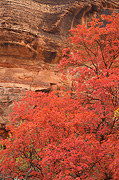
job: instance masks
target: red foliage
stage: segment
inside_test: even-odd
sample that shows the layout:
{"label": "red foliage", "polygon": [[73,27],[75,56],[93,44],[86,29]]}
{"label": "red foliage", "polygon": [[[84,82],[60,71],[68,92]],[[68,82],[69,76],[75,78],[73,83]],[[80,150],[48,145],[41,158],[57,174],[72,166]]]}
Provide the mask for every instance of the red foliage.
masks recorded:
{"label": "red foliage", "polygon": [[109,23],[105,27],[101,27],[103,23],[99,21],[101,20],[95,18],[92,22],[89,23],[89,29],[84,25],[78,25],[76,29],[69,30],[72,35],[69,39],[69,43],[73,43],[73,47],[64,49],[63,52],[64,57],[61,61],[59,67],[64,69],[65,68],[69,68],[70,73],[73,77],[73,79],[77,92],[78,98],[80,99],[80,103],[99,114],[101,118],[105,118],[110,116],[117,107],[118,109],[119,101],[119,71],[117,66],[119,59],[119,14],[111,16],[102,16],[102,20],[105,20]]}
{"label": "red foliage", "polygon": [[78,25],[76,29],[71,30],[72,36],[69,40],[73,45],[72,49],[67,49],[63,51],[64,58],[62,60],[60,64],[60,68],[69,68],[75,82],[76,82],[75,87],[77,91],[76,98],[73,98],[67,93],[60,97],[53,93],[47,94],[30,92],[23,98],[21,102],[15,104],[11,117],[11,123],[8,127],[10,130],[9,138],[0,142],[6,146],[6,149],[0,151],[0,168],[1,176],[9,176],[8,179],[17,177],[20,179],[24,178],[48,180],[66,180],[70,179],[83,180],[91,180],[95,179],[102,180],[118,180],[119,174],[119,120],[119,111],[118,107],[119,103],[118,89],[119,85],[119,72],[117,67],[115,66],[118,60],[117,58],[119,54],[119,39],[118,35],[119,25],[119,16],[115,15],[107,17],[103,16],[109,23],[104,27],[99,27],[103,24],[97,19],[95,19],[90,23],[88,28],[83,25]]}

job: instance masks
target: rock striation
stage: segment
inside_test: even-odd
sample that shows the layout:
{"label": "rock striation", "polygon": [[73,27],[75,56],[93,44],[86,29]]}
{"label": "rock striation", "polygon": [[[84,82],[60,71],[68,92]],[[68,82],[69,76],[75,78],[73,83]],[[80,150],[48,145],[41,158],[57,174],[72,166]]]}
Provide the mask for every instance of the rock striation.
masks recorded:
{"label": "rock striation", "polygon": [[0,0],[0,123],[7,123],[9,120],[8,115],[10,112],[13,105],[13,101],[19,101],[24,95],[28,90],[50,92],[50,91],[59,89],[64,84],[67,88],[71,88],[71,84],[70,80],[63,82],[61,78],[61,74],[57,71],[57,65],[60,60],[62,56],[62,49],[68,45],[66,41],[69,35],[69,29],[76,27],[77,24],[81,24],[86,23],[94,17],[99,16],[104,13],[109,14],[112,12],[119,13],[119,4],[118,0],[57,0]]}

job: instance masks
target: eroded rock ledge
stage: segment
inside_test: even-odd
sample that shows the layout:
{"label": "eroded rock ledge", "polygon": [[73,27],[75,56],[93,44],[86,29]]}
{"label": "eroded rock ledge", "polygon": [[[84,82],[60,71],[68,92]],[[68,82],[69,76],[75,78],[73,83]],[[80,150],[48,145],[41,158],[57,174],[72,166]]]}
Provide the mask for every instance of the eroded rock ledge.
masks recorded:
{"label": "eroded rock ledge", "polygon": [[58,63],[61,58],[61,54],[62,50],[66,45],[66,40],[70,34],[67,32],[78,24],[88,23],[93,17],[100,16],[101,13],[109,14],[113,12],[119,13],[119,4],[118,0],[57,0],[0,0],[0,122],[3,123],[8,121],[8,114],[10,111],[14,100],[20,100],[27,90],[32,90],[36,91],[43,90],[44,92],[48,92],[53,90],[60,89],[61,85],[65,84],[64,85],[70,88],[70,81],[64,82],[61,79],[61,75],[56,68]]}

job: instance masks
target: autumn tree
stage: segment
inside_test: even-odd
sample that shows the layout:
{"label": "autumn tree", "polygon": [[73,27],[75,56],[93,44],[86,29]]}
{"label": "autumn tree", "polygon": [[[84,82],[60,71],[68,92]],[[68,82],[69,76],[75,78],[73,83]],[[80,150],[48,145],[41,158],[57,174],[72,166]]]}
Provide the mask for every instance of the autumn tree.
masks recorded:
{"label": "autumn tree", "polygon": [[[114,110],[116,110],[119,106],[119,14],[113,14],[109,16],[102,15],[100,19],[95,18],[92,22],[88,23],[88,29],[85,24],[83,25],[78,25],[77,28],[70,30],[71,36],[68,41],[74,46],[63,50],[63,57],[59,65],[60,69],[63,69],[65,75],[67,68],[69,71],[70,75],[72,75],[72,80],[77,93],[77,97],[82,105],[87,108],[99,115],[102,120],[101,124],[98,126],[102,128],[106,126],[110,127],[110,132],[113,127],[114,123],[112,119]],[[104,26],[105,22],[107,24]]]}
{"label": "autumn tree", "polygon": [[[119,16],[114,14],[111,16],[102,16],[103,21],[96,19],[89,23],[87,28],[85,25],[78,25],[76,29],[71,30],[71,36],[68,41],[74,44],[63,51],[63,57],[59,66],[65,73],[68,68],[74,84],[74,87],[76,91],[75,98],[71,93],[65,92],[59,97],[54,93],[50,93],[50,94],[30,92],[23,98],[21,102],[15,103],[11,117],[11,124],[7,127],[10,131],[9,138],[0,142],[6,146],[6,149],[0,151],[0,174],[2,178],[7,178],[8,180],[16,178],[22,179],[61,180],[96,180],[118,180],[119,174],[119,108],[118,110],[119,100],[118,90],[119,84],[119,72],[117,67],[118,63],[119,47],[119,37],[118,33],[119,27]],[[107,23],[104,28],[102,23],[105,19]]]}
{"label": "autumn tree", "polygon": [[[11,123],[8,127],[10,131],[9,138],[1,142],[6,146],[6,149],[0,151],[0,155],[1,163],[0,170],[1,174],[5,177],[11,177],[9,179],[17,177],[20,179],[27,177],[31,179],[43,179],[41,180],[55,179],[118,179],[119,172],[118,161],[119,156],[118,152],[119,148],[118,139],[118,129],[115,125],[115,127],[110,135],[106,136],[106,139],[100,143],[98,135],[98,127],[102,119],[95,113],[80,106],[79,100],[71,99],[69,95],[62,97],[58,97],[54,94],[36,93],[30,92],[21,102],[15,104],[11,119]],[[118,118],[118,111],[116,111],[114,116],[115,122]]]}

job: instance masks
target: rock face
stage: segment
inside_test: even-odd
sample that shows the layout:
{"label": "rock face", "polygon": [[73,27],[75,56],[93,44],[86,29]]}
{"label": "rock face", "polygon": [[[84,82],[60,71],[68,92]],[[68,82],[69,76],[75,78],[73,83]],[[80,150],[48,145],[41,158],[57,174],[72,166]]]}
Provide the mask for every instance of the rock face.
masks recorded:
{"label": "rock face", "polygon": [[71,85],[70,81],[64,82],[61,79],[61,75],[56,68],[58,63],[61,58],[61,54],[62,50],[66,45],[66,40],[69,35],[68,31],[72,28],[79,24],[87,23],[89,21],[94,17],[99,16],[101,13],[110,14],[112,11],[118,13],[119,11],[119,4],[118,0],[0,0],[0,123],[7,123],[9,120],[8,115],[13,105],[13,101],[20,100],[23,95],[29,90],[49,92],[50,91],[59,89],[63,85],[70,87]]}

